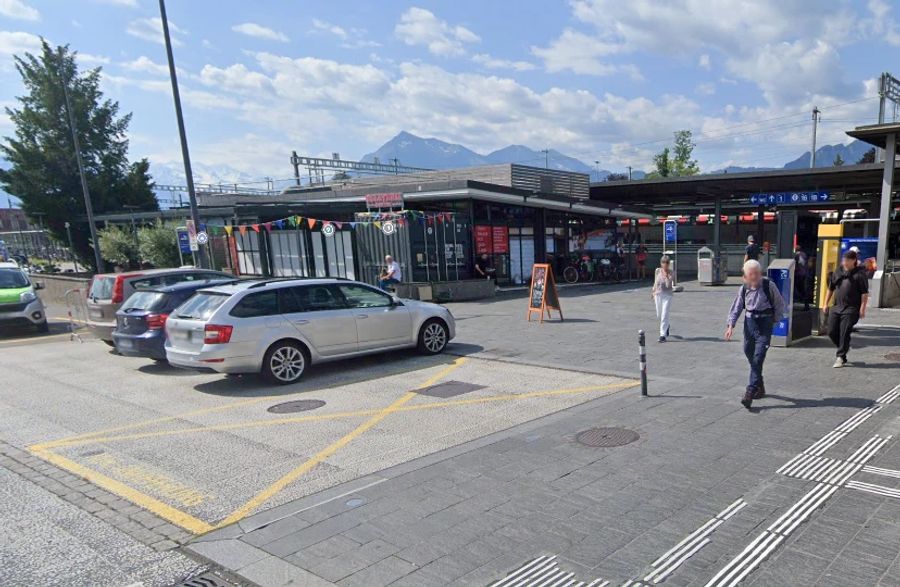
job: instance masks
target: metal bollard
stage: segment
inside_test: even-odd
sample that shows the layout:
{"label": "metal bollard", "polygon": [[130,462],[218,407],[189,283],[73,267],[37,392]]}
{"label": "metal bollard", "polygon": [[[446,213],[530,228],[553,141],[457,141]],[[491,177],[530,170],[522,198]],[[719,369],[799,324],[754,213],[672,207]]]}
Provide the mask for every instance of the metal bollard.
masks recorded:
{"label": "metal bollard", "polygon": [[643,330],[639,330],[639,345],[640,365],[641,387],[641,396],[648,396],[647,371],[646,356],[645,333]]}

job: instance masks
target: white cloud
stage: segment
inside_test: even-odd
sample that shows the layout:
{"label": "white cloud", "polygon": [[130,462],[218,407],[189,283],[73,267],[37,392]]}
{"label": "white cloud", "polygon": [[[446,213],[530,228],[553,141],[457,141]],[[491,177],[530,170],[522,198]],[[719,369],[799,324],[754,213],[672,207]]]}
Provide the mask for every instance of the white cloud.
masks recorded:
{"label": "white cloud", "polygon": [[270,79],[262,73],[251,71],[243,64],[235,64],[225,68],[220,68],[207,64],[202,68],[199,78],[204,85],[215,87],[227,91],[257,95],[261,92],[274,93],[274,87]]}
{"label": "white cloud", "polygon": [[255,23],[248,22],[233,26],[232,30],[241,34],[252,37],[267,40],[282,42],[288,42],[289,38],[285,34]]}
{"label": "white cloud", "polygon": [[546,48],[532,47],[532,53],[537,57],[543,60],[547,71],[553,73],[568,70],[580,74],[604,76],[619,72],[620,66],[607,62],[604,58],[608,56],[623,52],[622,46],[616,43],[611,43],[590,35],[570,29],[565,29],[559,38],[555,40]]}
{"label": "white cloud", "polygon": [[472,56],[472,61],[489,69],[510,69],[516,71],[528,71],[533,70],[537,67],[531,62],[519,60],[509,60],[492,57],[490,54],[477,54]]}
{"label": "white cloud", "polygon": [[315,18],[312,20],[313,28],[317,31],[329,33],[341,39],[346,40],[349,36],[347,32],[343,27]]}
{"label": "white cloud", "polygon": [[470,30],[460,25],[452,26],[445,21],[438,19],[431,11],[417,7],[411,7],[401,15],[400,21],[395,28],[395,36],[407,44],[413,46],[426,46],[432,54],[445,57],[462,55],[466,53],[465,44],[480,43],[480,37]]}
{"label": "white cloud", "polygon": [[[237,100],[224,96],[219,93],[213,93],[201,90],[196,90],[181,84],[179,89],[182,100],[187,105],[195,108],[208,110],[223,109],[236,109],[240,106]],[[165,94],[171,97],[171,83],[167,80],[151,80],[104,74],[102,80],[111,87],[117,89],[132,87],[149,92]]]}
{"label": "white cloud", "polygon": [[101,3],[129,7],[138,7],[138,0],[96,0]]}
{"label": "white cloud", "polygon": [[92,65],[101,65],[110,63],[110,58],[106,56],[100,55],[91,54],[82,52],[78,52],[78,61],[85,64]]}
{"label": "white cloud", "polygon": [[704,53],[699,56],[698,61],[698,67],[707,70],[711,70],[711,59],[709,55]]}
{"label": "white cloud", "polygon": [[695,88],[695,93],[706,96],[715,94],[716,90],[715,84],[711,82],[704,82],[699,84]]}
{"label": "white cloud", "polygon": [[[161,18],[157,17],[149,17],[131,21],[127,26],[126,31],[129,35],[148,41],[161,44],[164,44]],[[183,45],[178,35],[187,35],[186,31],[180,28],[173,22],[169,18],[168,25],[173,46],[178,46]]]}
{"label": "white cloud", "polygon": [[31,21],[38,21],[41,17],[38,10],[30,6],[21,0],[0,0],[0,16],[4,16],[11,19]]}
{"label": "white cloud", "polygon": [[8,59],[14,55],[21,55],[26,52],[35,53],[41,50],[41,41],[39,37],[30,33],[24,32],[0,31],[0,54],[4,59],[2,66],[8,65]]}
{"label": "white cloud", "polygon": [[120,66],[127,70],[158,75],[162,75],[169,76],[169,71],[168,66],[165,64],[155,62],[151,59],[145,56],[140,56],[133,60],[120,63]]}
{"label": "white cloud", "polygon": [[882,38],[885,42],[893,46],[900,46],[900,27],[892,16],[892,7],[884,0],[869,0],[867,7],[872,17],[863,21],[863,26],[873,36]]}

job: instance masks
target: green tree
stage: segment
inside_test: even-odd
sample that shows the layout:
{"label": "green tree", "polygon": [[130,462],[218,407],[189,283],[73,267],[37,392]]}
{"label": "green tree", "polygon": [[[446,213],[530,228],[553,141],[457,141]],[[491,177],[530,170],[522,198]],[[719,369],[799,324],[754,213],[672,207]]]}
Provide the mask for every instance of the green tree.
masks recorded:
{"label": "green tree", "polygon": [[674,155],[672,165],[672,175],[677,176],[692,176],[699,173],[699,167],[697,161],[691,158],[695,145],[692,140],[692,132],[689,130],[682,130],[674,133],[674,144],[673,151]]}
{"label": "green tree", "polygon": [[650,178],[669,177],[672,173],[672,160],[670,156],[670,151],[669,147],[665,147],[661,152],[654,156],[654,163],[656,167],[655,171],[650,173],[647,177]]}
{"label": "green tree", "polygon": [[71,222],[76,254],[84,260],[91,262],[88,224],[84,221],[85,209],[63,90],[63,80],[67,80],[76,130],[78,134],[94,211],[98,214],[122,210],[124,205],[135,206],[142,210],[158,210],[149,175],[149,164],[145,159],[131,164],[127,159],[128,143],[126,136],[131,114],[120,115],[118,103],[104,98],[100,88],[100,67],[79,73],[76,53],[67,46],[52,47],[43,40],[41,50],[37,56],[29,53],[13,58],[25,90],[16,106],[4,110],[14,126],[14,136],[0,140],[0,153],[12,166],[7,170],[0,170],[0,187],[20,199],[27,215],[33,219],[42,215],[45,225],[55,239],[66,243],[65,221]]}
{"label": "green tree", "polygon": [[875,159],[876,151],[875,147],[872,148],[865,152],[862,156],[857,162],[857,164],[875,163]]}
{"label": "green tree", "polygon": [[135,241],[135,237],[131,230],[126,230],[120,226],[116,225],[112,225],[98,231],[98,237],[101,256],[105,261],[112,263],[121,265],[126,268],[137,264],[139,260],[139,253]]}
{"label": "green tree", "polygon": [[833,162],[833,166],[837,167],[838,166],[842,166],[844,165],[844,161],[840,153],[837,153],[834,158]]}
{"label": "green tree", "polygon": [[141,228],[138,232],[139,253],[142,261],[146,261],[157,267],[177,267],[180,263],[179,251],[175,227],[166,225],[160,221],[153,225]]}

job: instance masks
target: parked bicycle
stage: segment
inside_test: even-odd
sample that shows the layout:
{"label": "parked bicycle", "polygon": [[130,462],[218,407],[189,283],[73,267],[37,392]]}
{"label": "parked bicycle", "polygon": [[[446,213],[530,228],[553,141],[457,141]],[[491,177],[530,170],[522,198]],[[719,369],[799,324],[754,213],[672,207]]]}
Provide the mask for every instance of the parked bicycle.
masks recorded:
{"label": "parked bicycle", "polygon": [[596,276],[595,262],[589,255],[584,255],[580,257],[574,257],[569,260],[568,264],[563,271],[563,279],[568,283],[586,282],[593,281]]}

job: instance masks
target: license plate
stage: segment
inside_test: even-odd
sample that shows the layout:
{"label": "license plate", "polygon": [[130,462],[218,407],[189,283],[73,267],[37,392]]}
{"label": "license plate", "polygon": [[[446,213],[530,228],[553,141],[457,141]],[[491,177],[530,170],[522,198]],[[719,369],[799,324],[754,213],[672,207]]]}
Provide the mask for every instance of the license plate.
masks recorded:
{"label": "license plate", "polygon": [[133,346],[133,341],[126,339],[121,339],[118,341],[118,345],[120,348],[127,349],[132,349],[134,345]]}
{"label": "license plate", "polygon": [[191,338],[191,331],[187,330],[182,330],[180,331],[175,331],[175,337],[182,340],[188,340],[188,342]]}

